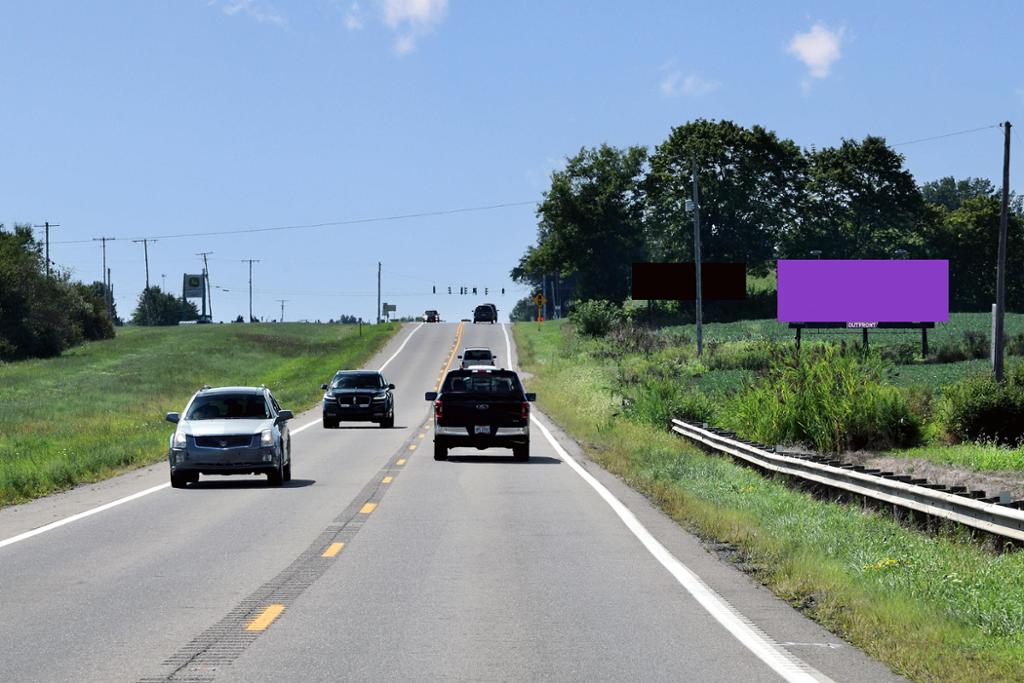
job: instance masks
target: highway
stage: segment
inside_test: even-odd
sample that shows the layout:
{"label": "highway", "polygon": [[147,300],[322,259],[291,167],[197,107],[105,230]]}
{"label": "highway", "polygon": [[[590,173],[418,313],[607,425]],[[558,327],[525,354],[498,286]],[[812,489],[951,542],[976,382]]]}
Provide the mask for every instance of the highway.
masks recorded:
{"label": "highway", "polygon": [[[627,486],[586,459],[579,447],[535,408],[530,462],[513,463],[510,451],[453,450],[447,463],[432,460],[429,405],[422,395],[434,388],[457,347],[490,346],[507,367],[516,363],[507,325],[408,324],[367,367],[380,368],[396,388],[396,428],[352,422],[332,431],[321,427],[319,406],[293,419],[293,481],[281,488],[269,488],[262,477],[207,478],[183,491],[168,488],[166,462],[0,512],[0,681],[333,681],[337,680],[898,681],[887,669],[809,620],[715,555]],[[140,492],[146,494],[48,528],[44,527]],[[310,387],[310,402],[319,397],[319,381]]]}

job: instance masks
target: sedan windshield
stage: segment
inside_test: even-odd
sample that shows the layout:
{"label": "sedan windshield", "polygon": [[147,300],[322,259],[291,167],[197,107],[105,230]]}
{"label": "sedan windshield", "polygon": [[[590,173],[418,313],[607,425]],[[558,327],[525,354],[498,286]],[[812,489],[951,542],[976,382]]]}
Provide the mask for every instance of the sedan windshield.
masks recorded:
{"label": "sedan windshield", "polygon": [[251,394],[233,395],[222,395],[200,396],[194,400],[186,417],[189,420],[236,419],[267,419],[271,418],[264,396]]}
{"label": "sedan windshield", "polygon": [[378,375],[366,374],[358,375],[340,375],[335,377],[332,383],[332,388],[339,389],[371,389],[380,388],[384,386],[382,378]]}

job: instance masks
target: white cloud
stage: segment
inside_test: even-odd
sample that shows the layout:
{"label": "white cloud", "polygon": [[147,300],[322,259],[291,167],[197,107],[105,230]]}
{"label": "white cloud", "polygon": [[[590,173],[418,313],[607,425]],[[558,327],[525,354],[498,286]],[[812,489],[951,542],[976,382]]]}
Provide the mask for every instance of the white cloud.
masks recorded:
{"label": "white cloud", "polygon": [[366,12],[361,8],[358,2],[353,2],[347,11],[344,18],[344,24],[347,29],[352,30],[360,30],[364,28],[367,16]]}
{"label": "white cloud", "polygon": [[397,34],[393,46],[396,55],[402,56],[415,50],[419,38],[429,33],[444,20],[447,10],[447,0],[379,0],[382,4],[383,18],[384,24]]}
{"label": "white cloud", "polygon": [[391,29],[398,29],[404,26],[408,26],[414,28],[427,29],[442,21],[447,10],[447,0],[383,0],[384,20]]}
{"label": "white cloud", "polygon": [[286,19],[273,5],[263,0],[210,0],[209,4],[219,6],[225,15],[232,16],[239,14],[244,14],[260,23],[272,24],[283,27],[287,25]]}
{"label": "white cloud", "polygon": [[668,97],[676,97],[680,96],[697,97],[709,94],[719,89],[720,83],[716,81],[709,81],[694,73],[684,76],[680,70],[672,70],[664,77],[659,86],[662,94]]}
{"label": "white cloud", "polygon": [[[833,63],[839,59],[841,55],[840,47],[843,40],[844,30],[832,31],[822,23],[815,23],[808,32],[795,34],[787,47],[787,52],[801,61],[808,69],[810,78],[825,79],[830,73]],[[805,90],[810,86],[810,80],[804,80],[804,86]]]}

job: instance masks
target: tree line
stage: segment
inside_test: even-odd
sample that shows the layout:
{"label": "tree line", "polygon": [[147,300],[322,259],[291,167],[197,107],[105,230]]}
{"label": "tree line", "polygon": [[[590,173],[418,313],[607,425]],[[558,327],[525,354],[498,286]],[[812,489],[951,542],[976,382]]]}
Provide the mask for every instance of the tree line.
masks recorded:
{"label": "tree line", "polygon": [[[835,147],[805,149],[760,126],[744,127],[732,122],[699,119],[673,128],[666,140],[651,150],[641,146],[583,148],[554,173],[537,209],[538,241],[527,249],[511,273],[513,280],[538,287],[544,274],[556,273],[575,282],[575,300],[603,299],[620,303],[629,297],[631,264],[636,261],[693,261],[693,215],[685,201],[692,198],[692,164],[696,166],[700,188],[702,259],[709,261],[740,261],[756,276],[770,273],[779,258],[870,259],[909,258],[949,259],[952,310],[987,310],[995,298],[995,265],[1001,199],[988,179],[947,177],[919,185],[904,164],[904,158],[878,136],[843,141]],[[1024,273],[1024,208],[1021,196],[1013,196],[1009,227],[1008,273]],[[1024,311],[1024,278],[1007,277],[1007,295],[1009,308]]]}

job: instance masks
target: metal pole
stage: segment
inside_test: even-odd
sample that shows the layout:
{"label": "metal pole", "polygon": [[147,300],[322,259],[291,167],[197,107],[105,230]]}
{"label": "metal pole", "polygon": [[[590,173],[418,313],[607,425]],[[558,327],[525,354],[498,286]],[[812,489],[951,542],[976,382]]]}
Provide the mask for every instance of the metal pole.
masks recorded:
{"label": "metal pole", "polygon": [[[205,317],[208,313],[212,323],[212,293],[210,290],[208,271],[208,264],[207,257],[214,252],[201,252],[196,254],[203,258],[204,266],[203,272],[204,282],[203,315]],[[207,310],[207,299],[209,302],[208,312]]]}
{"label": "metal pole", "polygon": [[35,225],[32,227],[43,227],[45,230],[45,249],[46,271],[47,278],[51,275],[51,262],[49,252],[49,231],[50,227],[60,227],[60,224],[50,224],[45,220],[43,225]]}
{"label": "metal pole", "polygon": [[252,264],[255,262],[260,262],[260,260],[254,259],[244,259],[241,261],[249,263],[249,323],[253,322],[252,303]]}
{"label": "metal pole", "polygon": [[378,262],[377,285],[377,312],[376,316],[377,324],[381,324],[381,262]]}
{"label": "metal pole", "polygon": [[112,298],[110,289],[109,274],[109,270],[106,264],[106,242],[115,240],[117,238],[109,237],[101,237],[99,238],[93,238],[93,241],[100,241],[102,246],[103,272],[102,276],[106,292],[104,294],[108,315],[113,321],[112,306]]}
{"label": "metal pole", "polygon": [[694,252],[696,287],[696,302],[695,311],[697,356],[701,357],[703,348],[702,309],[701,255],[700,220],[700,212],[698,178],[695,153],[691,153],[691,159],[693,182],[694,228]]}
{"label": "metal pole", "polygon": [[995,328],[993,343],[993,366],[994,376],[997,381],[1002,381],[1004,377],[1004,334],[1006,261],[1008,220],[1009,174],[1011,130],[1011,123],[1007,121],[1002,124],[1004,129],[1003,183],[998,247]]}
{"label": "metal pole", "polygon": [[280,303],[281,307],[281,313],[280,322],[284,323],[284,304],[289,300],[276,300]]}

